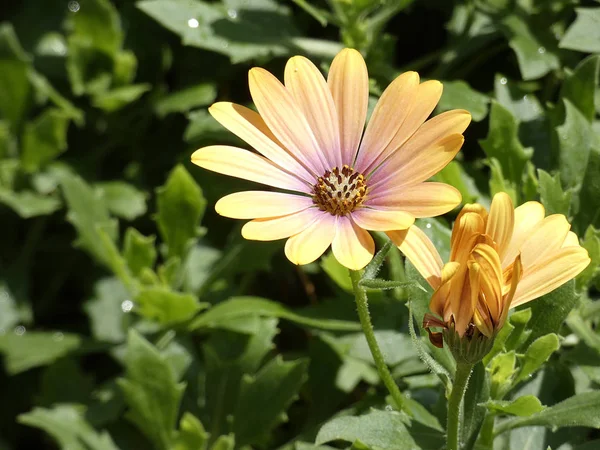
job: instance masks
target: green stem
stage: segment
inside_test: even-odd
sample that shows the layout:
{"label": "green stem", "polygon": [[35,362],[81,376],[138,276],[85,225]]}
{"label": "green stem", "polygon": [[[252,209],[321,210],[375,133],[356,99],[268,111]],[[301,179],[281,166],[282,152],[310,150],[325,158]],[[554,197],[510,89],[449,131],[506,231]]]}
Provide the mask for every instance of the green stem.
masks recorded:
{"label": "green stem", "polygon": [[359,283],[361,279],[361,271],[350,270],[350,275],[352,282],[360,322],[370,350],[380,377],[393,399],[396,405],[400,409],[404,409],[405,405],[405,400],[394,380],[385,362],[381,351],[376,339],[368,308],[368,300],[366,290]]}
{"label": "green stem", "polygon": [[471,364],[457,362],[457,365],[452,390],[448,403],[447,424],[447,450],[459,450],[459,430],[461,411],[461,405],[466,389],[468,381],[472,371],[473,365]]}
{"label": "green stem", "polygon": [[495,415],[487,413],[480,431],[479,437],[477,443],[479,447],[489,449],[493,449]]}

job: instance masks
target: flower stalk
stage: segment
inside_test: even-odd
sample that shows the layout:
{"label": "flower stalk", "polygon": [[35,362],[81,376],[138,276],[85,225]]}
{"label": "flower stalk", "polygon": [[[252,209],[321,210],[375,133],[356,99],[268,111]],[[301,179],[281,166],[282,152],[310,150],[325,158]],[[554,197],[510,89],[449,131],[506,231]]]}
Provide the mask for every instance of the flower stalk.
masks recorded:
{"label": "flower stalk", "polygon": [[448,402],[447,423],[447,450],[459,450],[459,437],[461,421],[461,407],[469,378],[473,368],[473,364],[461,362],[457,362],[455,377],[450,397]]}
{"label": "flower stalk", "polygon": [[379,375],[390,394],[397,408],[404,409],[405,405],[405,400],[402,394],[394,380],[384,360],[384,358],[375,336],[368,307],[368,299],[366,289],[360,284],[362,271],[349,270],[355,297],[358,314],[362,329],[365,336]]}

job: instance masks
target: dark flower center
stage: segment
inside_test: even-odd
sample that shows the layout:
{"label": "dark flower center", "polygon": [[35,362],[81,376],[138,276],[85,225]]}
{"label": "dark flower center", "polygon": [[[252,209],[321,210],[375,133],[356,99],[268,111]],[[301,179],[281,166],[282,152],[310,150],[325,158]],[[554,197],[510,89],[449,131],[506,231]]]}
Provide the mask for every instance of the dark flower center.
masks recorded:
{"label": "dark flower center", "polygon": [[341,170],[337,167],[325,172],[323,176],[319,177],[316,184],[313,187],[312,194],[313,202],[320,210],[328,212],[333,215],[343,216],[351,212],[360,206],[364,201],[368,190],[366,184],[364,175],[356,171],[351,167],[344,165]]}

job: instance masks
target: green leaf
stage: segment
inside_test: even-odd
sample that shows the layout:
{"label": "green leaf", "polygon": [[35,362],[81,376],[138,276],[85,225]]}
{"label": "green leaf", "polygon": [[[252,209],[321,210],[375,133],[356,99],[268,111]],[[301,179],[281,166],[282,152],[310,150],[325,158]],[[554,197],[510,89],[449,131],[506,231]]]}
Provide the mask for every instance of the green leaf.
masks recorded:
{"label": "green leaf", "polygon": [[69,25],[71,32],[71,37],[75,36],[80,37],[85,40],[87,44],[91,45],[109,55],[113,55],[121,48],[123,41],[123,33],[118,12],[109,0],[86,0],[82,2],[81,7],[76,13],[68,15]]}
{"label": "green leaf", "polygon": [[53,195],[47,196],[38,194],[28,190],[16,192],[0,187],[0,202],[8,206],[16,212],[20,217],[25,219],[38,216],[49,215],[60,209],[62,205],[60,199]]}
{"label": "green leaf", "polygon": [[580,225],[579,230],[586,229],[589,224],[593,225],[597,228],[600,228],[600,177],[596,174],[600,173],[600,145],[595,144],[590,151],[587,168],[581,187],[579,194],[580,204],[585,206],[578,211],[577,221]]}
{"label": "green leaf", "polygon": [[136,6],[166,28],[180,36],[183,44],[192,46],[228,55],[234,64],[252,59],[289,54],[291,44],[290,40],[297,35],[297,31],[291,19],[289,9],[272,0],[255,0],[249,3],[242,0],[224,0],[224,6],[197,1],[177,2],[166,0],[149,0],[137,2]]}
{"label": "green leaf", "polygon": [[152,85],[146,83],[141,84],[134,84],[126,86],[117,87],[105,92],[99,92],[94,95],[92,99],[93,106],[109,113],[115,112],[136,101],[145,93],[152,89]]}
{"label": "green leaf", "polygon": [[517,398],[511,401],[493,400],[489,400],[484,404],[487,409],[493,412],[519,416],[522,417],[527,417],[541,411],[545,408],[537,397],[533,395],[526,395]]}
{"label": "green leaf", "polygon": [[526,380],[534,373],[547,361],[551,354],[558,350],[560,346],[558,336],[555,334],[548,334],[537,339],[531,343],[523,357],[520,365],[520,369],[516,378],[515,379],[515,383]]}
{"label": "green leaf", "polygon": [[586,172],[591,147],[594,143],[594,137],[593,130],[585,117],[567,98],[563,102],[565,110],[565,115],[564,122],[560,125],[556,127],[556,140],[557,144],[560,174],[563,184],[566,188],[579,186],[582,182]]}
{"label": "green leaf", "polygon": [[43,75],[33,70],[29,70],[28,75],[29,80],[35,90],[36,103],[40,105],[44,105],[49,101],[55,105],[58,108],[79,127],[83,126],[84,122],[84,115],[83,111],[77,108],[67,99],[58,92]]}
{"label": "green leaf", "polygon": [[215,442],[211,448],[211,450],[234,450],[235,446],[235,435],[223,435],[218,438]]}
{"label": "green leaf", "polygon": [[201,189],[183,166],[178,164],[171,172],[165,184],[156,190],[157,196],[157,211],[156,220],[159,231],[168,248],[168,256],[183,256],[189,241],[197,236],[199,224],[204,214],[206,202]]}
{"label": "green leaf", "polygon": [[34,172],[55,158],[67,149],[67,131],[70,120],[69,116],[61,110],[53,108],[48,108],[34,121],[26,124],[23,135],[21,159],[23,169],[28,172]]}
{"label": "green leaf", "polygon": [[147,194],[128,183],[120,181],[111,181],[96,184],[95,186],[99,191],[99,195],[103,200],[110,212],[117,216],[131,221],[145,214],[147,209],[146,206],[146,200]]}
{"label": "green leaf", "polygon": [[499,426],[498,433],[519,427],[532,426],[542,426],[554,428],[579,426],[595,428],[600,428],[600,391],[591,391],[576,395],[556,404],[528,417],[510,419]]}
{"label": "green leaf", "polygon": [[157,255],[155,247],[155,236],[145,236],[133,227],[129,227],[125,233],[123,249],[123,255],[130,270],[134,276],[138,276],[143,269],[152,269],[156,261]]}
{"label": "green leaf", "polygon": [[178,383],[172,370],[158,350],[133,330],[129,332],[125,361],[126,371],[126,377],[117,380],[122,389],[129,408],[127,416],[154,445],[156,449],[165,450],[170,449],[176,435],[175,426],[178,415],[181,398],[185,387],[185,383]]}
{"label": "green leaf", "polygon": [[0,25],[0,118],[7,120],[10,124],[13,131],[17,131],[21,122],[25,116],[29,106],[29,98],[31,91],[31,87],[27,78],[27,74],[30,67],[30,59],[21,46],[15,33],[13,27],[10,23],[4,23]]}
{"label": "green leaf", "polygon": [[205,431],[204,427],[198,418],[189,412],[185,412],[180,421],[179,430],[176,441],[170,450],[204,450],[206,447],[208,439],[210,435]]}
{"label": "green leaf", "polygon": [[600,53],[600,21],[600,8],[576,8],[577,18],[571,25],[559,43],[559,47],[588,53]]}
{"label": "green leaf", "polygon": [[498,160],[502,168],[502,172],[507,179],[518,185],[522,178],[524,168],[526,163],[531,157],[533,153],[532,149],[523,147],[518,138],[518,122],[511,112],[495,100],[493,100],[490,115],[490,125],[487,137],[479,142],[486,154],[488,158],[494,158]]}
{"label": "green leaf", "polygon": [[304,326],[328,330],[349,331],[353,331],[360,330],[360,325],[355,322],[351,322],[337,319],[314,317],[308,312],[295,312],[288,309],[279,303],[257,297],[235,297],[218,304],[196,318],[190,325],[190,330],[220,328],[230,320],[252,314],[268,317],[275,317],[285,319]]}
{"label": "green leaf", "polygon": [[[257,442],[271,430],[278,422],[289,406],[298,395],[301,386],[306,381],[308,361],[304,360],[285,362],[278,356],[265,365],[255,376],[247,375],[243,378],[238,402],[235,414],[236,419],[233,427],[237,445],[241,446]],[[259,403],[263,405],[260,409],[255,408]]]}
{"label": "green leaf", "polygon": [[356,417],[347,416],[335,418],[322,426],[314,442],[318,445],[337,440],[342,440],[351,443],[358,440],[370,447],[375,447],[382,450],[413,450],[418,448],[405,426],[405,419],[401,414],[394,411],[385,411],[371,410],[368,414]]}
{"label": "green leaf", "polygon": [[524,90],[519,83],[509,79],[501,74],[497,74],[495,78],[494,89],[495,97],[498,102],[507,109],[521,122],[529,122],[540,118],[544,113],[544,109],[534,94],[529,91]]}
{"label": "green leaf", "polygon": [[12,375],[37,367],[47,365],[75,350],[80,347],[80,340],[79,336],[73,334],[58,332],[54,333],[46,332],[26,332],[24,327],[22,328],[17,327],[14,333],[8,333],[0,337],[0,350],[4,355],[4,361],[7,372]]}
{"label": "green leaf", "polygon": [[101,197],[80,177],[71,173],[63,173],[59,178],[62,189],[69,211],[66,218],[71,222],[78,232],[78,239],[75,243],[87,251],[100,262],[110,266],[111,260],[111,254],[102,241],[98,230],[104,230],[109,238],[114,241],[117,236],[117,222],[110,217],[107,206]]}
{"label": "green leaf", "polygon": [[326,256],[322,257],[320,263],[321,267],[336,285],[347,292],[353,292],[352,283],[350,278],[348,269],[340,263],[339,263],[331,251]]}
{"label": "green leaf", "polygon": [[501,353],[494,357],[489,364],[489,369],[491,385],[491,389],[490,398],[502,398],[512,385],[512,382],[515,374],[516,356],[515,351],[510,351],[505,353]]}
{"label": "green leaf", "polygon": [[598,76],[600,65],[600,56],[596,55],[585,59],[578,64],[573,73],[566,78],[561,87],[560,98],[569,100],[590,123],[595,117],[594,93],[598,82]]}
{"label": "green leaf", "polygon": [[502,167],[499,161],[495,158],[489,158],[488,163],[491,174],[489,182],[491,197],[500,192],[505,192],[510,196],[514,204],[518,204],[518,196],[515,183],[506,179],[503,173]]}
{"label": "green leaf", "polygon": [[72,450],[118,450],[118,448],[112,440],[109,434],[104,431],[99,433],[85,420],[83,408],[75,405],[64,404],[55,406],[51,409],[35,407],[31,412],[24,414],[18,415],[18,422],[22,424],[41,429],[53,437],[56,442],[60,445],[60,448]]}
{"label": "green leaf", "polygon": [[114,277],[112,278],[103,278],[96,282],[94,286],[94,297],[84,304],[84,309],[90,321],[91,330],[94,338],[100,341],[111,342],[123,342],[126,337],[125,328],[126,324],[125,313],[129,310],[125,302],[131,297],[121,281]]}
{"label": "green leaf", "polygon": [[490,100],[488,96],[475,90],[463,81],[447,81],[443,83],[443,94],[437,106],[438,112],[442,112],[454,109],[464,109],[470,112],[474,121],[478,122],[484,119],[487,115],[488,111],[488,107]]}
{"label": "green leaf", "polygon": [[452,161],[433,177],[436,181],[449,184],[458,189],[462,196],[463,202],[467,203],[476,201],[480,196],[479,190],[474,180],[464,169],[461,163],[457,161]]}
{"label": "green leaf", "polygon": [[510,15],[502,21],[502,28],[509,40],[509,45],[516,54],[522,76],[524,80],[530,80],[540,78],[549,72],[560,68],[560,60],[554,53],[545,47],[539,37],[535,35],[523,18],[515,15]]}
{"label": "green leaf", "polygon": [[557,214],[562,214],[569,218],[569,213],[571,204],[572,190],[563,191],[561,183],[560,174],[556,173],[553,177],[542,169],[538,169],[539,188],[540,199],[546,210],[546,215]]}
{"label": "green leaf", "polygon": [[571,280],[548,294],[526,305],[532,309],[532,317],[529,322],[528,327],[532,332],[525,344],[529,344],[540,337],[552,333],[557,333],[571,310],[578,302],[579,297],[575,291],[575,281]]}
{"label": "green leaf", "polygon": [[238,399],[244,374],[255,374],[267,353],[273,349],[272,341],[277,331],[277,319],[261,319],[254,334],[242,334],[219,330],[213,332],[203,346],[206,368],[206,374],[204,387],[205,395],[205,423],[209,423],[209,430],[213,436],[218,436],[228,431],[230,427],[229,417],[235,412],[238,404]]}
{"label": "green leaf", "polygon": [[191,294],[185,294],[172,291],[167,288],[158,287],[152,288],[142,289],[135,298],[136,308],[136,312],[148,319],[154,320],[163,325],[171,325],[183,322],[192,318],[206,304],[201,304],[195,296]]}
{"label": "green leaf", "polygon": [[212,103],[216,96],[216,89],[214,84],[207,83],[203,83],[197,85],[182,89],[178,91],[171,93],[157,101],[154,107],[155,112],[159,117],[163,117],[171,113],[180,113],[187,112],[194,108],[207,105]]}
{"label": "green leaf", "polygon": [[595,229],[591,224],[587,229],[584,236],[582,246],[586,249],[591,260],[590,264],[577,276],[577,283],[578,287],[586,287],[600,272],[600,230]]}
{"label": "green leaf", "polygon": [[529,307],[512,313],[509,318],[509,322],[511,326],[511,332],[504,343],[504,348],[507,350],[519,350],[524,342],[528,340],[531,332],[527,327],[532,315],[532,311]]}

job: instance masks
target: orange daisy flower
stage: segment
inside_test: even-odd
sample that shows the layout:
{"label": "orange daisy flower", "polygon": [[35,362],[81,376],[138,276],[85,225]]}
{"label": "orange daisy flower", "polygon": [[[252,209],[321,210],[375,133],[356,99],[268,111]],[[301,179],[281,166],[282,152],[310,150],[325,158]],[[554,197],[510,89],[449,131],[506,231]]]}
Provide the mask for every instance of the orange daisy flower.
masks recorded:
{"label": "orange daisy flower", "polygon": [[219,200],[215,207],[218,214],[235,219],[253,219],[242,227],[242,235],[247,239],[268,241],[286,238],[285,254],[292,263],[305,264],[315,261],[331,246],[335,256],[344,266],[355,270],[364,267],[373,257],[375,244],[368,230],[383,231],[407,229],[417,217],[430,217],[448,212],[460,203],[462,197],[455,188],[446,184],[426,181],[450,162],[462,146],[464,132],[472,117],[464,110],[449,111],[426,121],[439,101],[442,91],[441,82],[431,80],[421,83],[417,72],[407,72],[395,79],[382,95],[363,134],[367,114],[369,87],[367,68],[360,52],[346,48],[334,58],[327,81],[309,60],[300,56],[291,57],[285,68],[285,86],[263,68],[252,68],[249,73],[249,88],[258,113],[242,106],[220,101],[208,109],[214,118],[256,150],[258,154],[240,148],[218,145],[199,149],[192,156],[192,161],[199,166],[212,171],[261,183],[288,192],[248,191],[228,195]]}

